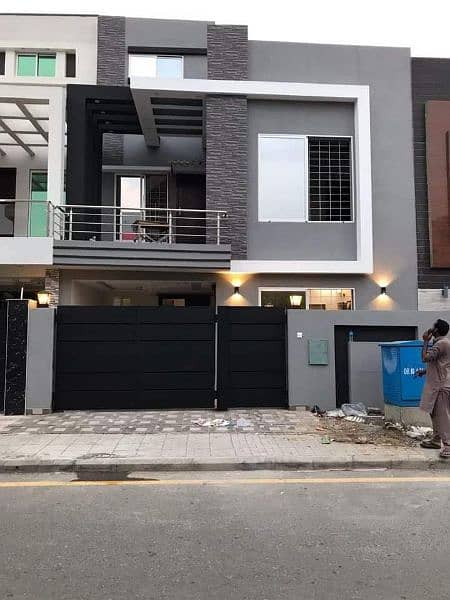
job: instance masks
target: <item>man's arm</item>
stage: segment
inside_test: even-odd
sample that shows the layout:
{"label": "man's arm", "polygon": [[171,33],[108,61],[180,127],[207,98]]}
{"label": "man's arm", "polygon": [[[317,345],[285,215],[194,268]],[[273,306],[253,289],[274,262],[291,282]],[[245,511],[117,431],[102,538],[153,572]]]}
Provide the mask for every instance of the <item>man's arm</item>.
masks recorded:
{"label": "man's arm", "polygon": [[438,342],[431,348],[428,347],[430,341],[432,337],[432,333],[429,329],[422,336],[423,340],[422,353],[422,361],[425,363],[436,361],[440,354],[440,348]]}

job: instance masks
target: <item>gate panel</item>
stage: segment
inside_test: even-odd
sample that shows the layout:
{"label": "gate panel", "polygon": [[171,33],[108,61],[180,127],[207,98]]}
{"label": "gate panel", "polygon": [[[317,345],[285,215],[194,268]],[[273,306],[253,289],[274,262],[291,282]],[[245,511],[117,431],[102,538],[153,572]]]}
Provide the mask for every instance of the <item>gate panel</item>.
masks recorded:
{"label": "gate panel", "polygon": [[215,318],[213,309],[206,307],[59,307],[57,313],[55,410],[86,409],[214,408]]}
{"label": "gate panel", "polygon": [[284,310],[273,308],[251,307],[219,307],[218,312],[218,407],[223,408],[248,407],[287,407],[286,344],[286,315]]}

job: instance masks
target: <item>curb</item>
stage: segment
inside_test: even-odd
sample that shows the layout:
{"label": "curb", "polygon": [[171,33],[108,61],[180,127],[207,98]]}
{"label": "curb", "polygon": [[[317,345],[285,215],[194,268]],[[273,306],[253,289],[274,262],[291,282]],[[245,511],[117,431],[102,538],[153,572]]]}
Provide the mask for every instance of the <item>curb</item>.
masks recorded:
{"label": "curb", "polygon": [[22,472],[27,473],[60,472],[97,472],[108,473],[146,471],[185,471],[253,471],[262,470],[279,471],[296,470],[300,471],[323,470],[382,469],[394,469],[417,470],[450,469],[450,461],[444,461],[434,457],[427,459],[415,458],[393,459],[386,460],[374,458],[368,459],[355,458],[339,460],[313,459],[307,460],[285,459],[281,458],[269,460],[265,457],[260,459],[255,458],[250,460],[234,459],[202,459],[176,458],[166,461],[159,459],[140,459],[136,458],[110,459],[42,460],[10,459],[0,461],[0,473]]}

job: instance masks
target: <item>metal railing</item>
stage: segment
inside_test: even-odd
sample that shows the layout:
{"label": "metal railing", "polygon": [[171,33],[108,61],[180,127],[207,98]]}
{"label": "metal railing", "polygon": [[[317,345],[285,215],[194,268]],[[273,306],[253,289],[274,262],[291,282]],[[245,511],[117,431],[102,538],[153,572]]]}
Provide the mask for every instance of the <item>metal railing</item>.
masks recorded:
{"label": "metal railing", "polygon": [[54,206],[49,202],[45,200],[17,199],[0,199],[0,237],[51,237],[53,234],[53,226]]}
{"label": "metal railing", "polygon": [[226,243],[224,232],[223,222],[227,216],[226,211],[164,208],[153,207],[136,209],[111,206],[77,205],[63,205],[54,207],[53,222],[54,237],[63,240],[112,241],[128,241],[150,243],[204,243],[217,244]]}
{"label": "metal railing", "polygon": [[44,200],[0,200],[0,236],[9,236],[38,237],[49,236],[59,240],[136,242],[151,243],[168,243],[219,244],[230,243],[224,223],[227,217],[226,211],[150,207],[137,209],[112,206],[78,205],[56,205]]}

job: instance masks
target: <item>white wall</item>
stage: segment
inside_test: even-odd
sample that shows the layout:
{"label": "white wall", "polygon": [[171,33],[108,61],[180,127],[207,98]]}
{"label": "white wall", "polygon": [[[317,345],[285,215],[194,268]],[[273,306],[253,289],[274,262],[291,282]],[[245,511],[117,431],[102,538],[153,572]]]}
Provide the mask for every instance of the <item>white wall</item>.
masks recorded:
{"label": "white wall", "polygon": [[[21,15],[0,15],[0,49],[8,51],[6,56],[5,75],[0,77],[0,82],[17,83],[45,83],[45,85],[69,83],[95,84],[97,79],[97,17],[77,16]],[[15,54],[16,50],[39,50],[68,51],[76,53],[76,78],[65,78],[65,58],[62,54],[57,56],[57,76],[53,78],[41,78],[15,77]]]}

